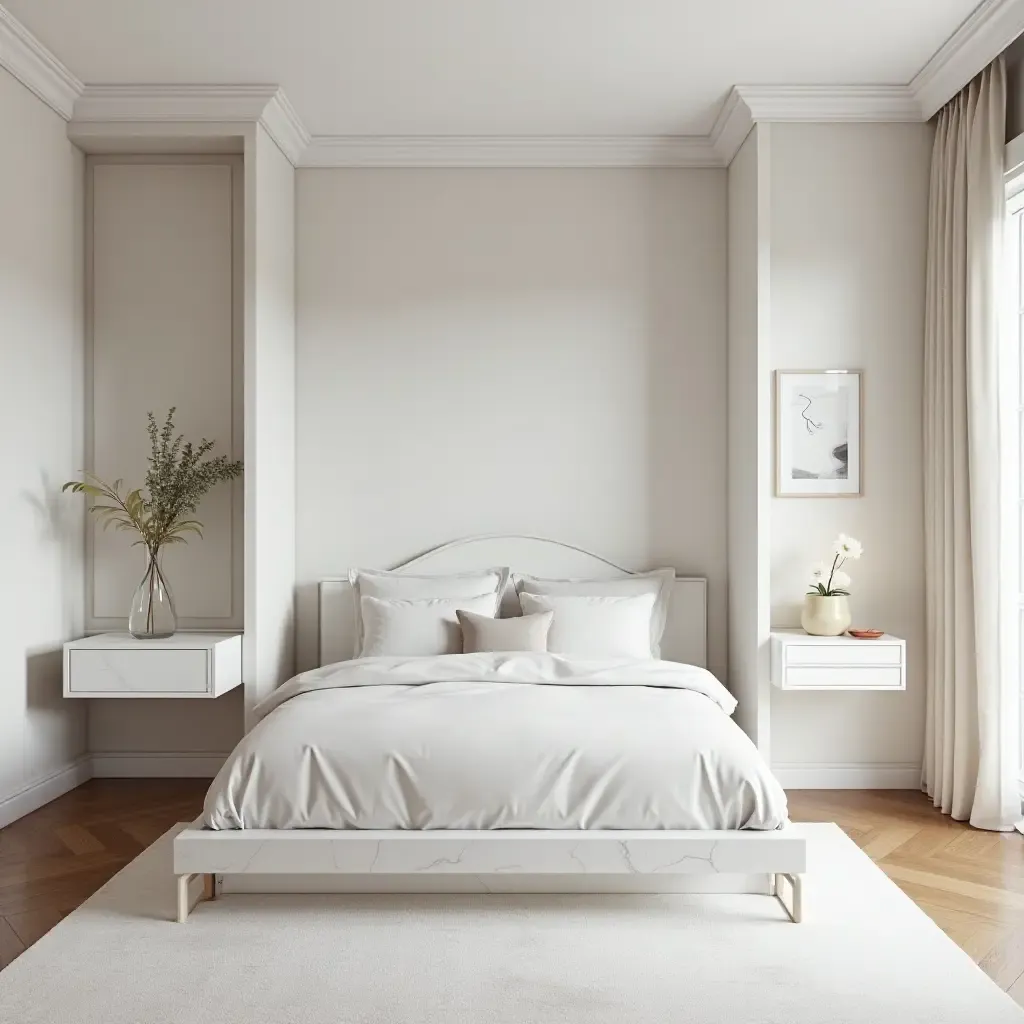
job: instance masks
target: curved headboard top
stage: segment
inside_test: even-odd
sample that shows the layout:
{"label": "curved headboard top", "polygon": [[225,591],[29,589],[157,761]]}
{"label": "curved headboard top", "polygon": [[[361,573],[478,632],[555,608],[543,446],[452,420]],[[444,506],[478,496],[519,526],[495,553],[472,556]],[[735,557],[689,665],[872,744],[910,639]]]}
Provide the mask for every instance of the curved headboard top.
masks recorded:
{"label": "curved headboard top", "polygon": [[[394,571],[415,574],[439,575],[507,565],[515,573],[554,578],[623,578],[635,573],[581,547],[549,539],[522,535],[486,535],[452,541],[429,550],[395,567]],[[676,576],[662,646],[662,656],[666,659],[706,666],[706,582],[704,578]],[[320,608],[320,664],[324,665],[352,658],[355,640],[355,613],[352,589],[347,579],[323,580],[319,586]],[[517,608],[511,586],[507,595]],[[509,614],[507,601],[502,613]]]}
{"label": "curved headboard top", "polygon": [[428,550],[397,567],[396,571],[423,572],[433,574],[468,571],[495,565],[508,565],[517,573],[539,576],[563,577],[614,578],[631,575],[631,571],[580,547],[549,539],[523,535],[483,535],[449,542]]}

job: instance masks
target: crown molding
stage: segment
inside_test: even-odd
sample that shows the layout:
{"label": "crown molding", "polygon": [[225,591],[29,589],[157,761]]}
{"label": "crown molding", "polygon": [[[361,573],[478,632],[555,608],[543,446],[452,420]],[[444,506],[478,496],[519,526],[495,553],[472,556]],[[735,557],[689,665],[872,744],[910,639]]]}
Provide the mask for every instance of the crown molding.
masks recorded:
{"label": "crown molding", "polygon": [[293,164],[298,164],[309,141],[309,135],[282,89],[273,85],[223,86],[185,85],[88,85],[75,103],[71,129],[73,135],[94,135],[108,125],[113,134],[124,134],[133,125],[146,125],[151,130],[178,124],[205,125],[260,124]]}
{"label": "crown molding", "polygon": [[911,82],[909,87],[921,110],[923,119],[929,119],[973,78],[1024,32],[1024,0],[985,0],[933,56]]}
{"label": "crown molding", "polygon": [[75,105],[73,120],[82,124],[101,123],[120,124],[134,122],[169,124],[181,122],[206,123],[258,122],[279,90],[274,85],[225,86],[175,85],[87,85]]}
{"label": "crown molding", "polygon": [[303,167],[379,168],[383,167],[458,168],[544,168],[709,167],[720,166],[720,161],[706,137],[664,136],[659,137],[593,136],[572,137],[526,136],[503,137],[453,136],[314,136],[301,161]]}
{"label": "crown molding", "polygon": [[83,84],[33,35],[4,8],[0,5],[0,65],[66,121],[71,118],[75,102],[83,89]]}
{"label": "crown molding", "polygon": [[260,123],[295,166],[353,168],[415,167],[428,168],[545,168],[712,167],[727,166],[755,123],[767,121],[844,122],[921,121],[921,112],[908,87],[763,87],[737,86],[729,93],[709,136],[310,136],[282,90],[275,86],[114,86],[87,86],[75,105],[71,129],[73,136],[85,137],[109,129],[112,134],[124,134],[133,126],[144,126],[148,132],[176,125]]}
{"label": "crown molding", "polygon": [[744,100],[739,89],[734,86],[727,97],[714,123],[709,137],[709,141],[721,165],[728,166],[736,155],[755,123],[748,105]]}
{"label": "crown molding", "polygon": [[712,128],[709,140],[721,164],[729,165],[753,126],[759,122],[850,123],[919,122],[924,119],[919,105],[908,86],[736,86],[729,93]]}
{"label": "crown molding", "polygon": [[282,89],[278,88],[264,109],[259,122],[268,134],[276,143],[290,162],[295,166],[299,166],[311,140],[309,133]]}
{"label": "crown molding", "polygon": [[737,86],[735,90],[748,109],[753,122],[838,122],[842,123],[919,122],[923,120],[920,107],[908,86]]}

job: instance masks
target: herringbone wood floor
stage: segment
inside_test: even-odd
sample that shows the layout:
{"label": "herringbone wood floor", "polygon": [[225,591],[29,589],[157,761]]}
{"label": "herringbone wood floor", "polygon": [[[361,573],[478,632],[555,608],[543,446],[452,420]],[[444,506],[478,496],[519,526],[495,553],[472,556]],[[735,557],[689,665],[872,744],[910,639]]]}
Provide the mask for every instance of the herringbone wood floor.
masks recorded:
{"label": "herringbone wood floor", "polygon": [[[979,832],[940,815],[920,793],[889,791],[806,791],[790,793],[791,816],[798,821],[835,821],[1002,987],[1024,1004],[1024,836]],[[152,780],[94,780],[0,831],[0,966],[5,966],[175,823],[196,818],[208,783],[204,780]]]}
{"label": "herringbone wood floor", "polygon": [[1017,833],[980,832],[940,814],[922,793],[902,791],[805,791],[788,793],[793,821],[835,821],[949,936],[971,956],[994,981],[1024,1005],[1024,837]]}
{"label": "herringbone wood floor", "polygon": [[0,831],[0,966],[5,966],[87,898],[177,821],[193,820],[199,813],[209,780],[93,780]]}

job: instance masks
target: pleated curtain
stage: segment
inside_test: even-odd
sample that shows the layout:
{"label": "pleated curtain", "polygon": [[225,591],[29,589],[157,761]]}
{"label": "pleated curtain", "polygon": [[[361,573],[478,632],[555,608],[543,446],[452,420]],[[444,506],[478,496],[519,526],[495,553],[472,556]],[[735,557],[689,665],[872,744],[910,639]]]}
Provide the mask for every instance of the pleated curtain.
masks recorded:
{"label": "pleated curtain", "polygon": [[927,269],[924,404],[926,623],[926,739],[922,786],[942,811],[982,829],[1009,831],[1022,819],[1018,787],[1020,680],[1013,646],[1016,567],[1006,544],[1011,528],[1009,482],[1003,465],[1006,407],[1000,396],[1001,342],[1001,306],[1003,296],[1005,199],[1003,182],[1006,91],[1005,65],[1000,57],[938,113],[931,169]]}

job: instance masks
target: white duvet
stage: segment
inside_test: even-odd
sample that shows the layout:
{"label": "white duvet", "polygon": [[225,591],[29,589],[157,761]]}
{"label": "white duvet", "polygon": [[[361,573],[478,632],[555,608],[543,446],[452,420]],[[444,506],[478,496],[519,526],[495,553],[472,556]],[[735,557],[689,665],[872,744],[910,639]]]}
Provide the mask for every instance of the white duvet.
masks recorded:
{"label": "white duvet", "polygon": [[417,658],[361,658],[295,676],[256,709],[258,724],[243,738],[214,780],[205,802],[204,819],[209,828],[456,829],[773,829],[787,823],[786,796],[749,739],[730,718],[737,701],[704,669],[665,661],[624,659],[587,661],[552,654],[489,653]]}

